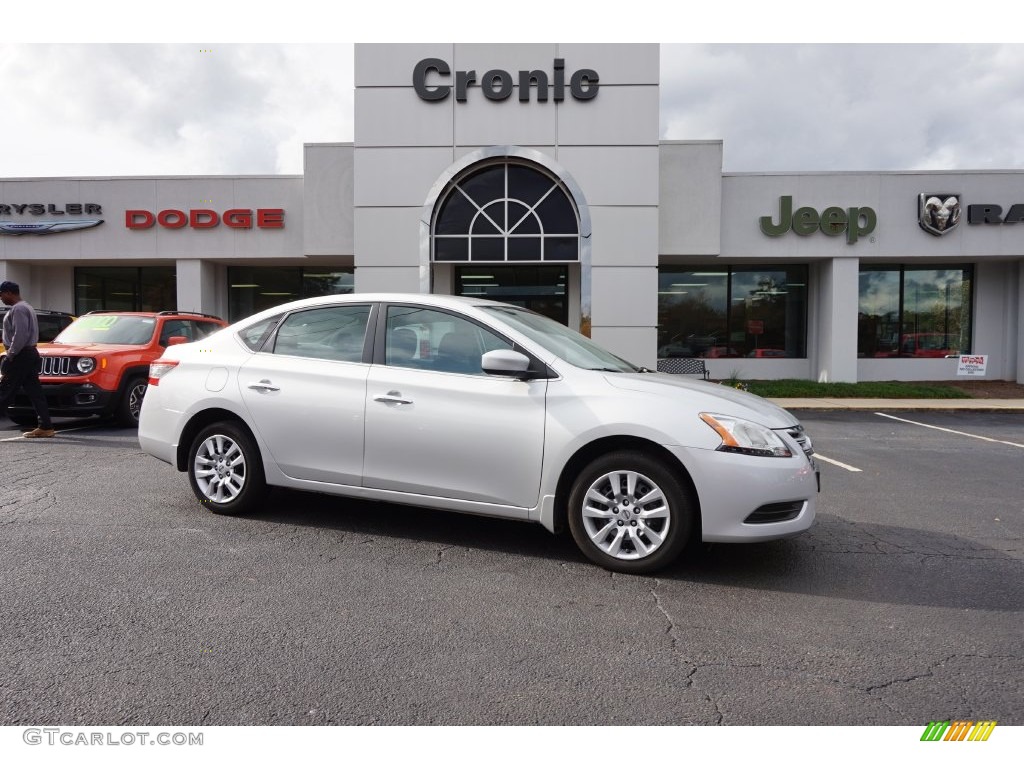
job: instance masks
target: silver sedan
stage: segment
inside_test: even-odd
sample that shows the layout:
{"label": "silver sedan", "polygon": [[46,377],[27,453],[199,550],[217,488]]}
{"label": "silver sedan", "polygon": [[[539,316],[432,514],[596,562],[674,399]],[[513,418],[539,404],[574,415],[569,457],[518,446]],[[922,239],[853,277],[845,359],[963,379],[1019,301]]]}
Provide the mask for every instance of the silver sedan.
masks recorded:
{"label": "silver sedan", "polygon": [[195,343],[173,346],[152,366],[139,424],[141,449],[187,473],[194,494],[212,512],[238,515],[260,508],[267,485],[538,522],[554,533],[567,526],[584,556],[609,569],[633,573],[653,572],[675,560],[689,541],[760,541],[798,535],[813,523],[818,482],[810,441],[793,415],[756,396],[720,385],[640,369],[555,321],[511,305],[469,298],[413,294],[355,294],[302,300],[261,312]]}

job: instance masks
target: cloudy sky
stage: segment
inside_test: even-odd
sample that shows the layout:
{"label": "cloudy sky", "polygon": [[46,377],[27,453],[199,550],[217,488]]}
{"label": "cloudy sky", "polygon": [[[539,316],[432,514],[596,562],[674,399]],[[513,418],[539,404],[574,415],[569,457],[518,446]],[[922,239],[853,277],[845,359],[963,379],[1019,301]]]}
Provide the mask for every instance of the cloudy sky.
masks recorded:
{"label": "cloudy sky", "polygon": [[[951,39],[949,31],[969,21],[961,5],[955,22],[938,1],[917,7],[908,19],[887,15],[887,33],[852,42],[831,36],[836,28],[872,28],[867,13],[876,3],[862,0],[856,19],[832,17],[819,2],[802,15],[796,2],[767,8],[763,35],[760,16],[724,26],[721,18],[690,18],[676,25],[652,24],[667,17],[652,10],[643,18],[647,0],[629,1],[641,25],[620,18],[589,30],[570,14],[555,20],[566,33],[559,38],[526,13],[500,24],[447,28],[436,16],[398,26],[386,15],[343,26],[304,0],[275,5],[251,2],[249,15],[213,15],[205,5],[182,0],[152,16],[140,15],[139,3],[122,5],[118,18],[132,20],[127,26],[109,24],[90,6],[86,16],[63,15],[63,23],[24,27],[44,36],[0,45],[0,178],[37,176],[302,173],[302,143],[353,140],[353,47],[344,39],[374,41],[444,39],[504,42],[538,39],[656,41],[671,27],[671,40],[661,46],[661,136],[665,139],[723,139],[726,172],[1020,168],[1024,163],[1024,45],[1016,43],[922,41]],[[1000,28],[1010,28],[1021,11],[1000,12]],[[463,16],[481,4],[440,4]],[[213,42],[187,42],[199,31],[213,36]],[[805,20],[800,28],[787,21],[779,28],[779,16]],[[719,0],[714,6],[730,12],[732,0]]]}

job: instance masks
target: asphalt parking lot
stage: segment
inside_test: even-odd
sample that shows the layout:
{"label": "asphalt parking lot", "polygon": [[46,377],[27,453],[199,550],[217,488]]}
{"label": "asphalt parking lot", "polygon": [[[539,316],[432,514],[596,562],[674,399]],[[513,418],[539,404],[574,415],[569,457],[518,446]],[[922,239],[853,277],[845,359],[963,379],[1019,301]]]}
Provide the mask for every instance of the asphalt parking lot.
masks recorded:
{"label": "asphalt parking lot", "polygon": [[656,578],[609,574],[583,560],[568,537],[553,537],[539,526],[272,490],[264,514],[245,518],[216,517],[195,502],[184,475],[141,452],[133,431],[93,422],[59,422],[57,439],[26,441],[7,420],[0,420],[0,529],[2,536],[0,623],[0,724],[295,725],[335,724],[922,725],[937,719],[991,719],[1007,725],[1024,725],[1024,654],[1022,629],[1024,414],[797,411],[823,458],[818,522],[804,537],[774,543],[707,547]]}

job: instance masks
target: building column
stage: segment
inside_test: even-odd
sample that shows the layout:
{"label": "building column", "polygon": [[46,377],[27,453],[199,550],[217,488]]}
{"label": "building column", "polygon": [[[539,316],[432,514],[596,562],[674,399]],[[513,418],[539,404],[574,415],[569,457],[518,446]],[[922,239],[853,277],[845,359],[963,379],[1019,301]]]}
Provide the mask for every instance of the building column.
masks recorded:
{"label": "building column", "polygon": [[1017,319],[1016,330],[1016,382],[1024,384],[1024,260],[1017,262],[1017,299],[1014,313]]}
{"label": "building column", "polygon": [[41,306],[38,298],[31,298],[40,296],[42,292],[42,286],[31,286],[31,267],[27,264],[0,260],[0,282],[7,280],[13,281],[19,285],[22,295],[31,304]]}
{"label": "building column", "polygon": [[591,323],[591,338],[597,343],[634,364],[656,369],[658,272],[656,266],[634,267],[612,267],[598,266],[591,269],[593,305]]}
{"label": "building column", "polygon": [[859,284],[859,258],[832,258],[820,265],[817,291],[816,346],[812,369],[819,382],[857,382],[857,351]]}
{"label": "building column", "polygon": [[217,264],[196,259],[181,259],[176,262],[176,276],[177,310],[199,312],[226,317],[226,312],[218,311],[216,276],[217,276]]}

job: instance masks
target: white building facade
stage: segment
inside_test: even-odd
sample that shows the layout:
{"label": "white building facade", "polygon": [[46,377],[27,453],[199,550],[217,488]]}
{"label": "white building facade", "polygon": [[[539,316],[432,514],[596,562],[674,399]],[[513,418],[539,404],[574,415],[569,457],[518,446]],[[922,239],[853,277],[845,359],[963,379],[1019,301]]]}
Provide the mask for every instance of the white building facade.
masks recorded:
{"label": "white building facade", "polygon": [[83,313],[95,309],[183,309],[240,319],[264,307],[312,294],[382,290],[480,295],[528,306],[581,330],[633,362],[654,368],[659,359],[703,357],[714,378],[798,378],[835,381],[955,379],[960,354],[986,355],[985,378],[1024,381],[1024,171],[723,174],[721,141],[659,141],[659,47],[645,44],[364,44],[355,46],[355,141],[306,145],[302,176],[0,179],[0,279],[16,280],[35,307]]}

